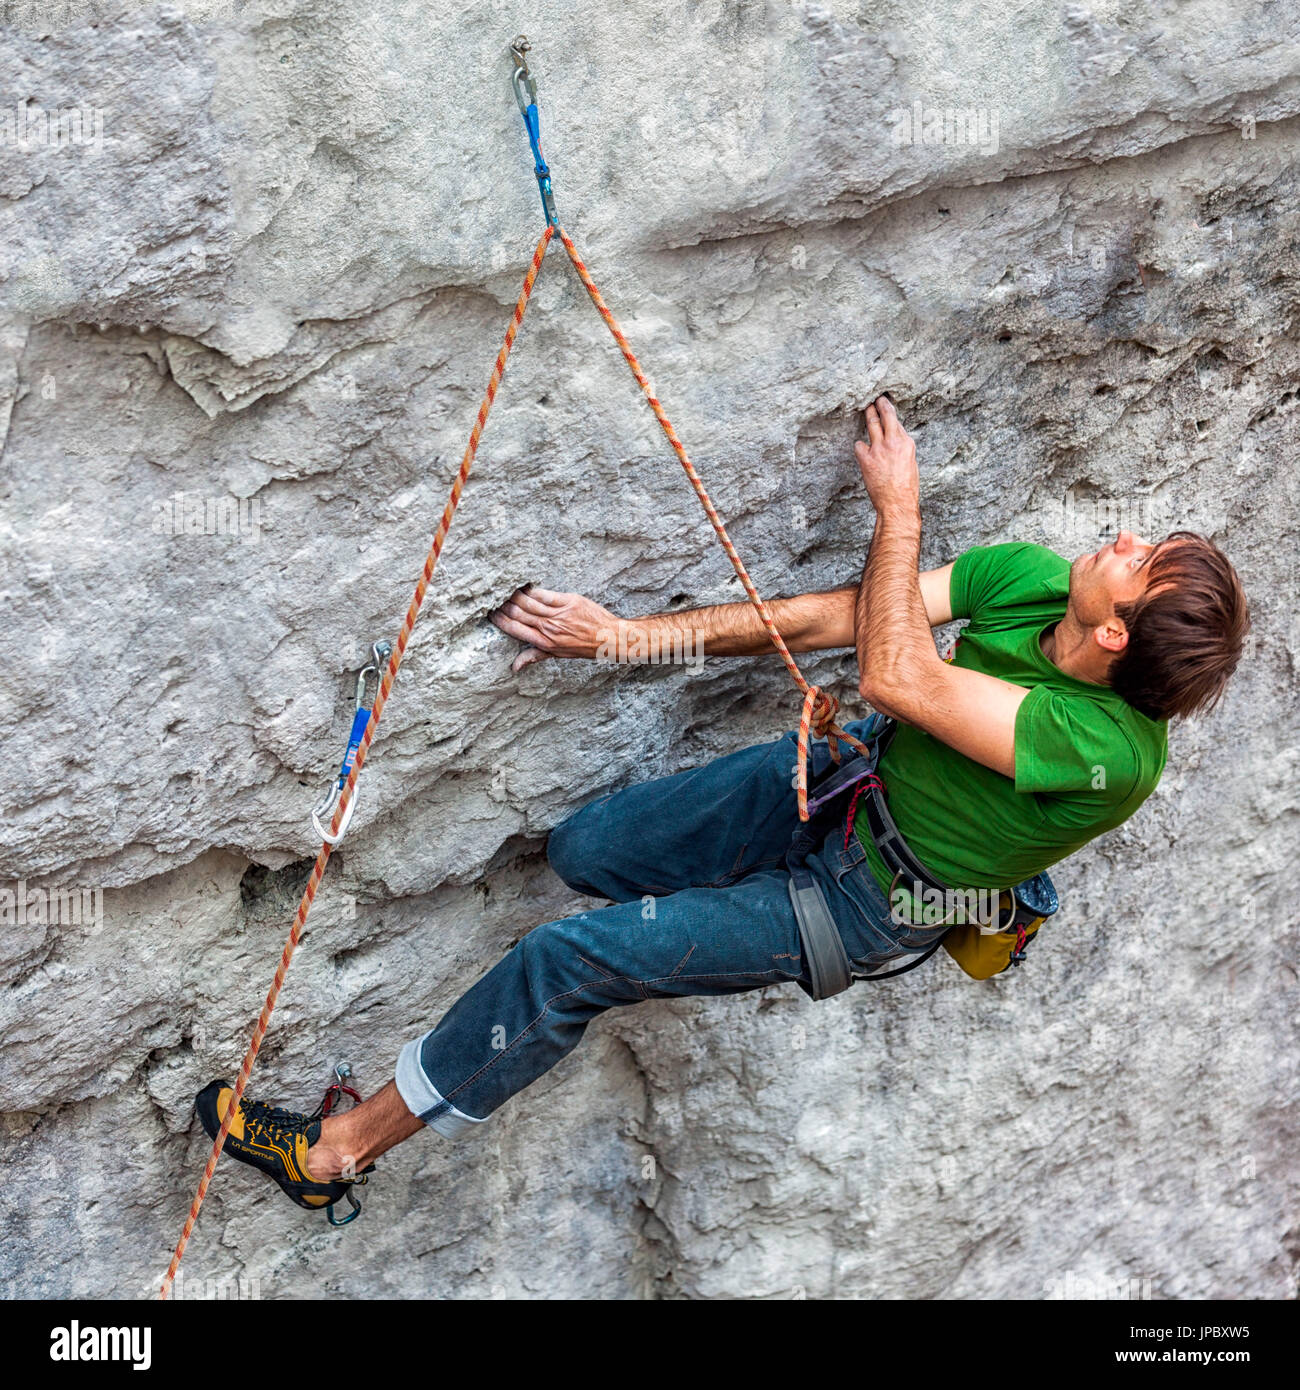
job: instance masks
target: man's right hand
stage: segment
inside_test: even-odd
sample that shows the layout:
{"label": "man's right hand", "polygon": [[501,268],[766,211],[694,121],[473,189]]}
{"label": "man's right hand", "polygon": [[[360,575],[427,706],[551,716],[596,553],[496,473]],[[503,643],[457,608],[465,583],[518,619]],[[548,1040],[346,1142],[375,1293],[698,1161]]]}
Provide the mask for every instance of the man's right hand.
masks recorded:
{"label": "man's right hand", "polygon": [[615,647],[622,620],[581,594],[555,592],[529,585],[516,591],[506,603],[491,615],[491,621],[502,631],[525,644],[525,648],[512,662],[512,670],[516,672],[533,663],[549,657],[594,659],[602,645],[608,650]]}

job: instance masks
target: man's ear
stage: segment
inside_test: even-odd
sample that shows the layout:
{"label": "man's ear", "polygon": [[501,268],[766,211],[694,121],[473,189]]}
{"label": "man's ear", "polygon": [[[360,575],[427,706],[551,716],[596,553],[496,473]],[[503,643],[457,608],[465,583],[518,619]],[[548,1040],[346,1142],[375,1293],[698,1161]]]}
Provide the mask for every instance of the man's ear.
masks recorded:
{"label": "man's ear", "polygon": [[1105,651],[1115,656],[1120,654],[1127,646],[1129,638],[1128,628],[1118,616],[1113,616],[1094,630],[1094,641]]}

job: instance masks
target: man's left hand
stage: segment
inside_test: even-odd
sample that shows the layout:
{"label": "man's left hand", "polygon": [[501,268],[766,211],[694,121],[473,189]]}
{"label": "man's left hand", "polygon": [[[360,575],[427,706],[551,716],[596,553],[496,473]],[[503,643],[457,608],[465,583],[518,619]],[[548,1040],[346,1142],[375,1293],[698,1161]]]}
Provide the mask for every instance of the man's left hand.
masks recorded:
{"label": "man's left hand", "polygon": [[914,442],[902,426],[892,401],[882,395],[867,407],[865,414],[869,442],[857,441],[855,451],[865,484],[877,513],[905,511],[911,513],[919,510],[919,477]]}

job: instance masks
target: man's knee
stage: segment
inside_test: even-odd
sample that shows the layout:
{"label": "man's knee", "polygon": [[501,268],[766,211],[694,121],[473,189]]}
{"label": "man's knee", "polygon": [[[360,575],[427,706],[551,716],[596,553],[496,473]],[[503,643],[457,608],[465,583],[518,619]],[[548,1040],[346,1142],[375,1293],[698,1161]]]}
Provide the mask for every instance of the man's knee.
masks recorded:
{"label": "man's knee", "polygon": [[523,975],[523,986],[536,1012],[554,1008],[557,1000],[567,1000],[560,1012],[584,1011],[595,1005],[602,1008],[621,1001],[624,996],[641,997],[634,982],[622,979],[618,960],[621,936],[616,921],[604,920],[604,926],[597,926],[601,914],[618,911],[608,907],[594,913],[553,920],[535,927],[515,945]]}
{"label": "man's knee", "polygon": [[573,890],[591,896],[601,896],[592,886],[593,867],[589,851],[592,836],[584,832],[580,824],[585,811],[579,810],[568,817],[551,831],[547,847],[548,860],[553,871]]}

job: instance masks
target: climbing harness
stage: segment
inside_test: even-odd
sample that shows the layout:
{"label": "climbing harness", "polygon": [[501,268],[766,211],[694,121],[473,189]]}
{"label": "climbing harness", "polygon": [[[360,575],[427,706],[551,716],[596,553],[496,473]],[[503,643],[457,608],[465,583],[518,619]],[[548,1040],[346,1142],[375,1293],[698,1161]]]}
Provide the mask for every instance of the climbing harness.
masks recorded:
{"label": "climbing harness", "polygon": [[809,817],[796,828],[784,861],[789,875],[788,892],[799,930],[802,951],[810,978],[799,986],[814,1000],[831,997],[850,987],[856,976],[823,891],[808,867],[808,862],[821,848],[840,813],[842,797],[850,795],[846,827],[851,826],[853,808],[868,786],[881,783],[876,767],[888,726],[883,716],[875,715],[866,731],[865,753],[855,755],[838,766],[832,764],[816,775],[807,803]]}
{"label": "climbing harness", "polygon": [[[897,826],[889,809],[882,787],[869,791],[863,802],[868,830],[883,863],[892,876],[888,897],[892,900],[899,883],[910,883],[952,902],[956,902],[955,890],[934,876],[913,853]],[[1023,961],[1028,929],[1037,921],[1052,915],[1059,909],[1058,894],[1047,872],[1041,872],[1028,879],[1001,891],[992,920],[980,926],[985,934],[1017,933],[1017,944],[1010,963],[1017,966]],[[897,727],[893,721],[879,746],[882,756]],[[955,926],[950,920],[958,909],[954,907],[943,919],[927,926]],[[1001,898],[1005,893],[1009,899],[1006,919],[1001,917]]]}
{"label": "climbing harness", "polygon": [[337,781],[325,794],[311,813],[312,825],[323,841],[336,846],[349,826],[357,801],[355,791],[337,830],[334,834],[321,823],[321,819],[331,817],[346,786],[370,718],[373,702],[366,704],[369,678],[373,676],[377,695],[381,674],[392,653],[391,643],[383,641],[372,644],[372,661],[357,674],[355,690],[355,714]]}
{"label": "climbing harness", "polygon": [[[788,888],[809,970],[809,984],[800,986],[815,1000],[833,996],[858,981],[879,981],[894,978],[923,964],[948,942],[958,924],[952,920],[960,908],[960,896],[933,876],[914,855],[894,821],[887,804],[885,781],[876,769],[898,726],[894,721],[875,714],[863,734],[870,750],[824,769],[816,779],[808,803],[813,818],[796,830],[784,863],[791,877]],[[903,881],[940,894],[956,904],[943,919],[923,926],[946,929],[912,959],[894,968],[867,972],[854,969],[821,888],[806,865],[834,826],[846,795],[843,847],[847,850],[855,830],[859,801],[865,808],[867,825],[882,861],[893,877],[885,899],[892,905],[898,884]],[[1060,907],[1055,887],[1045,872],[999,893],[995,921],[974,925],[985,935],[1016,933],[1008,964],[1014,968],[1025,960],[1028,938]],[[1001,897],[1009,897],[1008,917],[1001,921]],[[961,953],[949,948],[959,961]]]}
{"label": "climbing harness", "polygon": [[[839,704],[835,697],[806,680],[777,629],[773,615],[750,578],[703,483],[626,338],[556,214],[550,172],[541,152],[536,78],[526,59],[530,44],[522,34],[509,46],[513,63],[512,84],[528,136],[547,224],[535,249],[460,464],[395,644],[384,662],[375,644],[373,670],[383,669],[371,707],[365,712],[362,690],[338,783],[313,819],[322,841],[297,909],[285,946],[234,1084],[233,1095],[211,1149],[160,1290],[160,1298],[168,1297],[265,1035],[332,851],[350,822],[360,776],[474,462],[484,428],[549,244],[557,233],[575,272],[610,332],[683,469],[772,644],[804,697],[799,721],[796,785],[800,821],[808,822],[808,766],[810,737],[826,738],[833,763],[840,764],[842,742],[866,756],[867,747],[834,723]],[[327,828],[319,823],[326,814],[332,815]]]}

